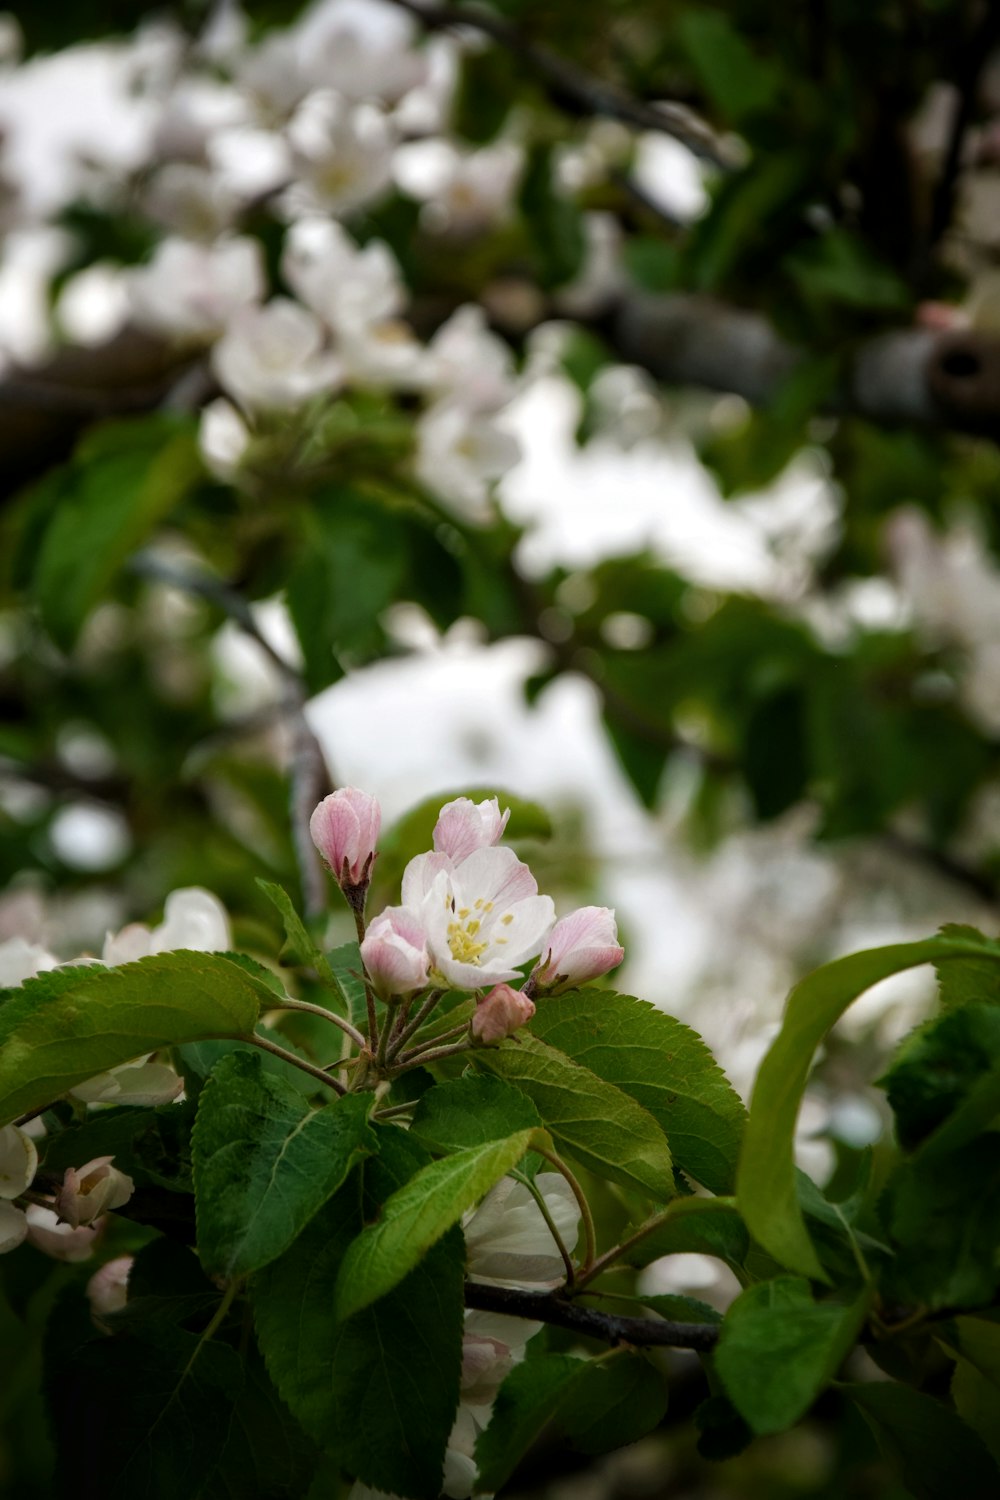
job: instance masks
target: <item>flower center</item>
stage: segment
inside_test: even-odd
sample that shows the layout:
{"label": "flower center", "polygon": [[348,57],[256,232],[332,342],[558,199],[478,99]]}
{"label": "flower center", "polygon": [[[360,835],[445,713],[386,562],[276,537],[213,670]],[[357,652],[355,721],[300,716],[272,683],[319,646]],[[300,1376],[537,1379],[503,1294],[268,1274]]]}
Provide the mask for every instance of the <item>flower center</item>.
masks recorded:
{"label": "flower center", "polygon": [[494,903],[480,898],[475,901],[473,907],[452,908],[457,919],[449,923],[447,930],[449,948],[454,960],[479,966],[482,954],[490,947],[489,940],[479,937],[483,916],[493,911]]}

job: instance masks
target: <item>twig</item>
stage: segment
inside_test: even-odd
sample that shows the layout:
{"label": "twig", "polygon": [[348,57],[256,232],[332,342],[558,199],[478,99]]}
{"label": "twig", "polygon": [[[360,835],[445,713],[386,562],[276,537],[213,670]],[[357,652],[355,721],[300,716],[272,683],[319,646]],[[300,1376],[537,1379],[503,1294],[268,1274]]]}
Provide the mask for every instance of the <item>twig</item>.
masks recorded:
{"label": "twig", "polygon": [[715,1347],[719,1334],[718,1325],[676,1322],[654,1318],[623,1317],[576,1304],[557,1294],[500,1287],[467,1281],[465,1285],[465,1304],[467,1308],[503,1314],[549,1324],[614,1345],[622,1344],[637,1347],[675,1347],[707,1352]]}
{"label": "twig", "polygon": [[613,84],[592,75],[545,46],[530,40],[498,15],[474,6],[425,3],[421,0],[393,0],[430,29],[471,28],[486,35],[525,62],[547,83],[550,100],[570,114],[612,118],[642,130],[662,132],[680,141],[698,157],[718,167],[730,170],[734,165],[733,154],[706,124],[684,106],[667,102],[651,104],[628,95]]}
{"label": "twig", "polygon": [[[393,1067],[393,1072],[402,1071],[415,1066],[419,1066],[470,1051],[470,1043],[466,1040],[446,1046],[436,1046],[423,1050],[409,1053],[397,1060]],[[462,1027],[463,1031],[468,1028]]]}
{"label": "twig", "polygon": [[452,1041],[463,1035],[467,1034],[469,1029],[469,1021],[467,1020],[460,1025],[440,1033],[421,1044],[400,1055],[399,1062],[409,1064],[420,1059],[423,1055],[439,1047],[446,1042]]}
{"label": "twig", "polygon": [[584,1264],[581,1270],[580,1281],[588,1279],[595,1262],[596,1250],[596,1237],[595,1226],[589,1204],[580,1184],[572,1172],[556,1153],[535,1147],[536,1152],[552,1165],[565,1179],[573,1194],[580,1212],[584,1230],[585,1250]]}
{"label": "twig", "polygon": [[[366,1040],[362,1033],[348,1021],[331,1011],[312,1003],[293,999],[287,996],[282,999],[276,999],[275,1009],[303,1012],[316,1015],[330,1022],[338,1027],[360,1047],[366,1046]],[[343,1066],[343,1060],[336,1065]]]}
{"label": "twig", "polygon": [[414,1016],[399,1032],[390,1042],[387,1054],[388,1061],[393,1061],[406,1043],[419,1029],[422,1024],[430,1015],[444,993],[442,990],[434,990]]}
{"label": "twig", "polygon": [[242,1039],[249,1043],[268,1052],[313,1077],[342,1096],[347,1092],[343,1085],[319,1067],[310,1063],[304,1059],[263,1037],[259,1033],[255,1033]]}

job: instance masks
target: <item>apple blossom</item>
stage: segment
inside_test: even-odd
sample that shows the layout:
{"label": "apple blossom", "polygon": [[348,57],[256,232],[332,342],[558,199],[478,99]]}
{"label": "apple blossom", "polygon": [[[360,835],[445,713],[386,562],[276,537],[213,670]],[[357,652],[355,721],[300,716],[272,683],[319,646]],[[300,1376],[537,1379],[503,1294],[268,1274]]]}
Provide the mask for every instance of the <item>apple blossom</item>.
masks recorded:
{"label": "apple blossom", "polygon": [[429,977],[429,961],[424,930],[418,916],[411,909],[401,906],[387,908],[372,920],[360,948],[361,956],[375,991],[383,997],[408,995],[425,988]]}
{"label": "apple blossom", "polygon": [[457,309],[438,329],[427,347],[427,385],[436,395],[453,400],[467,411],[482,414],[493,413],[510,401],[515,392],[513,355],[508,344],[489,329],[485,312],[480,305],[467,304]]}
{"label": "apple blossom", "polygon": [[26,1239],[28,1232],[28,1221],[25,1212],[9,1201],[0,1201],[0,1254],[5,1254],[17,1248]]}
{"label": "apple blossom", "polygon": [[530,871],[508,847],[479,848],[454,868],[446,855],[436,852],[416,857],[404,871],[403,904],[417,910],[425,927],[433,973],[459,989],[484,989],[518,978],[518,967],[540,951],[555,915],[551,897],[537,895],[537,885]]}
{"label": "apple blossom", "polygon": [[[562,1260],[535,1200],[528,1188],[511,1177],[503,1177],[463,1223],[467,1252],[467,1273],[471,1279],[500,1285],[550,1287],[561,1284],[565,1274]],[[579,1229],[580,1209],[569,1185],[560,1173],[539,1173],[534,1182],[541,1195],[567,1249],[572,1251]]]}
{"label": "apple blossom", "polygon": [[326,797],[315,809],[310,820],[310,833],[313,841],[338,883],[345,890],[367,886],[381,826],[381,809],[376,799],[360,789],[349,787],[339,789]]}
{"label": "apple blossom", "polygon": [[619,945],[614,911],[603,907],[583,907],[560,919],[552,929],[541,963],[531,977],[533,992],[554,993],[584,984],[606,973],[620,964],[624,956],[624,949]]}
{"label": "apple blossom", "polygon": [[331,87],[353,101],[378,98],[390,101],[399,98],[426,80],[427,64],[422,52],[413,45],[415,30],[412,18],[381,0],[339,0],[335,3],[310,7],[296,29],[302,73],[317,87]]}
{"label": "apple blossom", "polygon": [[360,248],[340,224],[325,218],[312,217],[295,222],[287,233],[281,266],[283,276],[299,298],[333,330],[356,329],[396,317],[404,306],[405,293],[396,259],[386,243],[375,240]]}
{"label": "apple blossom", "polygon": [[39,945],[31,943],[18,936],[13,936],[0,943],[0,988],[13,988],[39,973],[57,967],[58,960]]}
{"label": "apple blossom", "polygon": [[494,1043],[512,1035],[535,1014],[535,1005],[529,997],[505,984],[499,984],[479,1001],[471,1022],[471,1034],[480,1043]]}
{"label": "apple blossom", "polygon": [[262,255],[257,241],[244,237],[222,239],[208,245],[173,237],[161,241],[147,264],[130,272],[127,283],[133,320],[152,332],[179,339],[211,339],[220,333],[237,311],[257,303],[265,290]]}
{"label": "apple blossom", "polygon": [[0,1200],[13,1200],[25,1192],[33,1180],[38,1164],[37,1152],[33,1140],[22,1130],[14,1125],[8,1125],[0,1129]]}
{"label": "apple blossom", "polygon": [[128,1299],[128,1279],[134,1260],[133,1255],[121,1255],[110,1260],[91,1276],[86,1287],[86,1294],[90,1305],[92,1317],[97,1327],[106,1332],[112,1331],[105,1320],[124,1309]]}
{"label": "apple blossom", "polygon": [[211,355],[214,372],[225,390],[249,412],[274,412],[298,408],[321,393],[333,393],[342,383],[342,366],[335,356],[324,348],[324,335],[320,324],[308,310],[287,298],[275,297],[263,307],[242,309],[233,319]]}
{"label": "apple blossom", "polygon": [[286,209],[291,217],[307,214],[346,214],[381,197],[390,184],[395,132],[384,113],[370,103],[353,105],[337,94],[325,90],[308,95],[287,127],[297,179],[284,195]]}
{"label": "apple blossom", "polygon": [[134,1189],[133,1179],[113,1166],[113,1156],[103,1156],[92,1160],[79,1169],[70,1168],[65,1171],[62,1185],[55,1196],[55,1207],[60,1219],[74,1228],[91,1224],[103,1214],[123,1206],[130,1198]]}
{"label": "apple blossom", "polygon": [[111,1069],[73,1087],[69,1092],[71,1097],[89,1104],[113,1104],[151,1107],[172,1102],[183,1092],[184,1081],[169,1064],[150,1060],[151,1055]]}
{"label": "apple blossom", "polygon": [[415,469],[418,479],[432,493],[453,504],[459,513],[471,520],[486,520],[490,516],[489,493],[491,483],[500,478],[520,460],[522,450],[515,436],[498,425],[492,416],[471,412],[459,401],[450,400],[437,403],[424,412],[416,424],[417,446]]}
{"label": "apple blossom", "polygon": [[501,812],[497,797],[474,803],[468,797],[460,797],[444,805],[441,809],[433,833],[434,850],[445,854],[456,864],[479,848],[498,844],[510,817],[510,809]]}
{"label": "apple blossom", "polygon": [[224,398],[220,397],[207,404],[201,412],[198,437],[199,448],[205,465],[215,477],[227,481],[234,479],[251,440],[251,435],[246,423],[235,407]]}
{"label": "apple blossom", "polygon": [[27,1238],[29,1243],[54,1259],[70,1263],[77,1263],[90,1258],[103,1226],[102,1220],[88,1226],[73,1227],[59,1219],[55,1211],[37,1204],[29,1204],[25,1212],[27,1223]]}
{"label": "apple blossom", "polygon": [[184,949],[205,952],[226,952],[231,946],[231,931],[228,916],[222,904],[214,894],[201,887],[183,887],[169,893],[164,904],[164,920],[152,929],[141,923],[129,924],[117,934],[107,933],[102,954],[102,963],[112,966],[133,961],[148,955]]}

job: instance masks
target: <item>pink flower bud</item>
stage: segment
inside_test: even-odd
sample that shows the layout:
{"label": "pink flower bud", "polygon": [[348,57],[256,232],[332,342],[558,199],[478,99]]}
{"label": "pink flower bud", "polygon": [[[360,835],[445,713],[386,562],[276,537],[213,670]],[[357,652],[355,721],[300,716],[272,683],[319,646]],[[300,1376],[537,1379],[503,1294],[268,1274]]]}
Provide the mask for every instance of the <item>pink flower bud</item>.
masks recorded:
{"label": "pink flower bud", "polygon": [[102,1215],[124,1205],[131,1197],[134,1187],[132,1179],[111,1165],[114,1158],[107,1156],[95,1159],[79,1169],[67,1169],[55,1200],[55,1208],[60,1219],[74,1229],[90,1224]]}
{"label": "pink flower bud", "polygon": [[513,989],[505,982],[495,986],[479,1003],[471,1022],[471,1031],[474,1038],[483,1043],[497,1042],[513,1034],[535,1014],[535,1005],[525,994]]}
{"label": "pink flower bud", "polygon": [[533,992],[554,993],[579,986],[606,973],[618,965],[624,957],[624,949],[619,945],[614,911],[601,907],[584,907],[559,920],[552,929],[542,962],[532,976]]}
{"label": "pink flower bud", "polygon": [[128,1292],[127,1287],[128,1277],[135,1258],[130,1255],[123,1255],[106,1262],[90,1279],[86,1288],[86,1294],[90,1303],[92,1317],[96,1325],[104,1331],[110,1331],[104,1319],[122,1310],[126,1306]]}
{"label": "pink flower bud", "polygon": [[406,907],[389,907],[372,920],[360,949],[361,956],[376,992],[383,997],[409,995],[424,988],[429,980],[429,960],[423,924],[415,913]]}
{"label": "pink flower bud", "polygon": [[103,1226],[103,1221],[99,1221],[93,1225],[74,1228],[67,1223],[61,1222],[54,1211],[37,1204],[29,1204],[25,1212],[28,1226],[27,1235],[28,1242],[44,1253],[57,1260],[74,1263],[88,1259],[92,1253]]}
{"label": "pink flower bud", "polygon": [[356,788],[341,788],[324,799],[313,812],[310,822],[310,832],[314,843],[342,888],[367,885],[381,824],[381,811],[377,800],[369,794]]}
{"label": "pink flower bud", "polygon": [[498,1339],[467,1331],[462,1338],[461,1400],[466,1403],[485,1404],[493,1400],[515,1361],[511,1347]]}
{"label": "pink flower bud", "polygon": [[434,830],[433,841],[435,851],[445,854],[455,863],[459,863],[478,849],[495,845],[502,835],[510,816],[509,808],[501,813],[497,797],[475,804],[468,798],[462,797],[445,804],[442,808]]}

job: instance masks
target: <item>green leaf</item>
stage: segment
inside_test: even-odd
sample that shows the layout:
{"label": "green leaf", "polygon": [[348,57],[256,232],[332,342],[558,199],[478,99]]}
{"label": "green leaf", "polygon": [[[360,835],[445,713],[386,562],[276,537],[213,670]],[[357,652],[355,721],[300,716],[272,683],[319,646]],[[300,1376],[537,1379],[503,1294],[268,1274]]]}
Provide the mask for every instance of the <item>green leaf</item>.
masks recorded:
{"label": "green leaf", "polygon": [[99,601],[120,566],[157,524],[172,511],[203,472],[190,418],[161,413],[152,416],[102,425],[86,435],[71,462],[53,472],[43,481],[45,499],[53,510],[38,552],[32,585],[45,623],[59,645],[69,650],[89,610]]}
{"label": "green leaf", "polygon": [[651,1114],[668,1138],[674,1163],[715,1193],[732,1191],[745,1109],[703,1041],[690,1027],[641,1000],[604,989],[587,988],[542,1000],[531,1023],[531,1033],[631,1096]]}
{"label": "green leaf", "polygon": [[209,1273],[229,1278],[259,1269],[282,1253],[345,1180],[354,1166],[377,1149],[377,1136],[368,1122],[372,1096],[351,1095],[317,1108],[277,1077],[266,1074],[257,1055],[236,1053],[219,1061],[200,1097],[192,1143],[199,1252]]}
{"label": "green leaf", "polygon": [[217,1037],[244,1037],[253,1033],[260,1009],[274,999],[269,989],[228,958],[217,954],[181,951],[153,956],[115,968],[88,966],[59,969],[38,976],[17,989],[0,992],[0,1122],[7,1123],[62,1096],[75,1085],[144,1054],[178,1043]]}
{"label": "green leaf", "polygon": [[198,1500],[213,1477],[227,1443],[235,1407],[244,1385],[243,1367],[237,1351],[218,1340],[207,1341],[162,1321],[119,1332],[114,1338],[96,1337],[88,1312],[75,1298],[64,1300],[52,1317],[47,1352],[47,1383],[54,1427],[58,1437],[61,1468],[57,1473],[55,1493],[71,1495],[90,1482],[88,1476],[100,1476],[100,1494],[108,1500],[174,1500],[181,1495]]}
{"label": "green leaf", "polygon": [[525,1094],[495,1076],[468,1076],[436,1084],[419,1098],[411,1126],[411,1134],[435,1152],[448,1152],[504,1139],[514,1131],[530,1130],[542,1126],[537,1110]]}
{"label": "green leaf", "polygon": [[673,1198],[663,1213],[663,1223],[622,1257],[625,1264],[641,1267],[663,1256],[675,1253],[697,1253],[715,1256],[733,1267],[742,1267],[750,1250],[750,1238],[746,1227],[732,1200],[697,1196]]}
{"label": "green leaf", "polygon": [[241,1356],[244,1380],[243,1389],[235,1405],[228,1440],[214,1475],[203,1492],[203,1500],[301,1500],[317,1463],[317,1453],[281,1401],[256,1350],[252,1348]]}
{"label": "green leaf", "polygon": [[975,1307],[991,1301],[1000,1281],[1000,1263],[995,1250],[1000,1239],[1000,1159],[995,1132],[989,1132],[940,1154],[931,1149],[951,1124],[949,1120],[936,1137],[932,1135],[915,1156],[900,1163],[886,1187],[880,1209],[896,1254],[884,1277],[885,1290],[899,1300],[925,1304],[928,1308]]}
{"label": "green leaf", "polygon": [[506,1139],[462,1150],[426,1166],[384,1203],[378,1221],[364,1229],[346,1253],[335,1292],[336,1316],[345,1320],[392,1290],[426,1253],[452,1227],[535,1145],[546,1143],[547,1135],[531,1128]]}
{"label": "green leaf", "polygon": [[[947,1010],[974,1003],[987,1003],[1000,1006],[1000,970],[991,959],[969,958],[935,965],[939,988],[939,1001],[942,1009]],[[972,927],[958,924],[947,924],[941,928],[940,935],[961,941],[968,940],[973,943],[982,941],[982,934]]]}
{"label": "green leaf", "polygon": [[667,1408],[667,1389],[663,1376],[645,1356],[632,1352],[623,1352],[612,1357],[587,1362],[574,1382],[571,1399],[563,1403],[558,1423],[571,1446],[582,1453],[598,1455],[637,1441],[659,1425]]}
{"label": "green leaf", "polygon": [[950,1388],[951,1399],[960,1417],[982,1440],[996,1463],[1000,1465],[1000,1386],[985,1377],[970,1360],[957,1356]]}
{"label": "green leaf", "polygon": [[518,1039],[472,1054],[474,1064],[508,1081],[531,1099],[558,1146],[598,1174],[659,1200],[671,1198],[675,1190],[670,1151],[665,1135],[653,1117],[630,1096],[535,1037],[522,1032]]}
{"label": "green leaf", "polygon": [[586,1365],[586,1361],[568,1355],[546,1354],[531,1358],[516,1366],[505,1379],[495,1400],[489,1424],[477,1440],[475,1454],[479,1475],[476,1491],[490,1493],[505,1484],[524,1455],[557,1412]]}
{"label": "green leaf", "polygon": [[867,1384],[847,1384],[839,1388],[856,1404],[872,1429],[885,1456],[899,1467],[903,1482],[916,1500],[938,1500],[955,1492],[955,1475],[960,1475],[962,1500],[995,1500],[1000,1490],[1000,1474],[982,1440],[957,1415],[931,1397],[902,1384],[880,1381]]}
{"label": "green leaf", "polygon": [[814,1302],[807,1281],[793,1277],[780,1277],[746,1289],[727,1310],[714,1356],[714,1365],[733,1404],[754,1431],[762,1435],[786,1430],[805,1414],[834,1375],[855,1342],[867,1314],[871,1294],[867,1289],[848,1307],[834,1302]]}
{"label": "green leaf", "polygon": [[775,102],[780,84],[780,74],[774,62],[757,58],[728,17],[717,10],[689,8],[682,12],[678,26],[680,38],[709,98],[725,119],[736,124],[767,109]]}
{"label": "green leaf", "polygon": [[879,1083],[885,1090],[895,1115],[898,1140],[905,1150],[913,1150],[962,1104],[972,1087],[1000,1058],[1000,1006],[971,1000],[929,1023],[905,1040],[898,1054]]}
{"label": "green leaf", "polygon": [[326,957],[310,936],[289,895],[280,885],[257,877],[256,883],[281,915],[292,962],[311,965],[324,977],[332,980],[334,976]]}
{"label": "green leaf", "polygon": [[939,938],[869,950],[834,961],[810,974],[794,988],[788,1000],[782,1028],[763,1061],[755,1083],[737,1176],[738,1204],[752,1236],[782,1264],[811,1277],[827,1279],[808,1235],[798,1200],[794,1160],[794,1135],[798,1111],[815,1051],[851,1002],[875,983],[907,968],[952,958],[987,957],[1000,961],[1000,948],[984,940]]}
{"label": "green leaf", "polygon": [[367,1008],[364,982],[362,978],[363,969],[358,942],[348,942],[329,952],[326,956],[328,966],[344,1002],[347,1018],[356,1025],[364,1027],[367,1021]]}
{"label": "green leaf", "polygon": [[541,287],[548,290],[571,281],[580,271],[586,252],[586,241],[581,210],[562,188],[557,179],[552,148],[539,140],[529,150],[518,196],[520,208],[534,254],[535,272]]}
{"label": "green leaf", "polygon": [[700,1300],[686,1295],[676,1294],[651,1294],[638,1296],[636,1300],[643,1306],[656,1313],[667,1321],[676,1322],[692,1322],[716,1325],[722,1323],[722,1314],[712,1306]]}
{"label": "green leaf", "polygon": [[339,1465],[375,1488],[420,1500],[437,1500],[441,1489],[444,1453],[458,1404],[463,1323],[464,1248],[459,1230],[451,1230],[391,1293],[344,1323],[334,1316],[334,1284],[346,1250],[363,1225],[362,1211],[372,1217],[385,1200],[427,1162],[427,1154],[407,1134],[392,1126],[379,1127],[380,1155],[363,1163],[359,1173],[364,1189],[363,1205],[353,1181],[329,1201],[284,1255],[253,1277],[250,1285],[258,1336],[268,1369],[283,1399],[315,1441],[336,1456]]}

